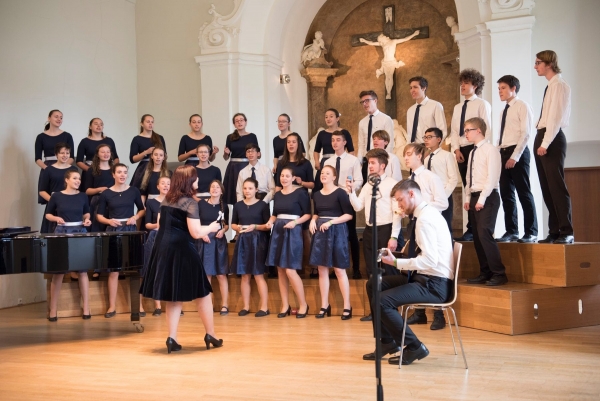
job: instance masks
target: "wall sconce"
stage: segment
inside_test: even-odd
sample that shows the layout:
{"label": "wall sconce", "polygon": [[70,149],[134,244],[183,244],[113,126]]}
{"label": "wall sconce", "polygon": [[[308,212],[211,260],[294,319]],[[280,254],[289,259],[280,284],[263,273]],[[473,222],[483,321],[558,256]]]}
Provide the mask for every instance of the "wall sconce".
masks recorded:
{"label": "wall sconce", "polygon": [[280,84],[289,84],[291,80],[290,76],[287,74],[281,74],[280,77]]}

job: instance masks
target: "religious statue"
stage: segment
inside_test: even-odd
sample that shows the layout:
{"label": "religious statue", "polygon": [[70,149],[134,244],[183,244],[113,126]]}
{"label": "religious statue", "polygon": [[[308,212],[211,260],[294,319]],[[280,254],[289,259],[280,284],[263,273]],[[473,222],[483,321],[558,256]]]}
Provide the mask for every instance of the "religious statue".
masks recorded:
{"label": "religious statue", "polygon": [[313,43],[305,46],[301,54],[301,61],[304,66],[311,61],[322,57],[322,54],[328,53],[324,46],[324,42],[322,38],[322,32],[318,30],[315,34],[315,38],[313,41]]}
{"label": "religious statue", "polygon": [[401,167],[402,170],[407,171],[409,170],[406,164],[403,153],[405,147],[409,141],[407,141],[407,133],[403,126],[399,123],[397,119],[393,119],[394,127],[394,147],[393,151],[395,155],[399,158]]}
{"label": "religious statue", "polygon": [[[459,31],[459,27],[457,23],[454,18],[455,17],[449,16],[446,18],[446,22],[449,27],[450,27],[451,31],[451,35],[454,37],[456,33],[460,32]],[[456,42],[456,37],[455,40]]]}
{"label": "religious statue", "polygon": [[384,55],[380,68],[376,70],[376,77],[378,78],[385,73],[386,99],[391,99],[392,90],[394,82],[393,80],[395,69],[396,69],[405,65],[405,63],[395,58],[396,46],[411,39],[416,36],[421,32],[417,29],[413,34],[401,39],[391,39],[383,34],[380,34],[377,38],[377,42],[373,42],[363,38],[358,39],[361,42],[371,46],[378,46],[382,47]]}

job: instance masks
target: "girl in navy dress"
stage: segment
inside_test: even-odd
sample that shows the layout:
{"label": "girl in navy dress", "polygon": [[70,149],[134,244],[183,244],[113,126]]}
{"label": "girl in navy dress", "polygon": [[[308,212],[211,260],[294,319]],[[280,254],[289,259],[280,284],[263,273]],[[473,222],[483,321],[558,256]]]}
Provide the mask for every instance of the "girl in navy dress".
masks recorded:
{"label": "girl in navy dress", "polygon": [[233,133],[227,136],[226,143],[223,156],[224,160],[230,160],[226,170],[223,182],[225,190],[224,197],[226,204],[231,205],[237,204],[236,189],[237,183],[240,170],[249,164],[246,154],[246,145],[250,143],[259,144],[255,134],[246,131],[247,119],[243,113],[236,113],[232,119],[235,129]]}
{"label": "girl in navy dress", "polygon": [[[279,159],[280,161],[283,156],[286,145],[286,140],[288,135],[292,133],[290,129],[291,123],[291,117],[287,114],[284,113],[279,115],[277,122],[280,134],[273,139],[273,148],[274,152],[273,167],[272,171],[275,175]],[[299,146],[301,153],[305,154],[306,152],[302,141],[300,137],[299,142]]]}
{"label": "girl in navy dress", "polygon": [[290,314],[291,310],[288,291],[290,282],[300,304],[296,318],[305,318],[309,309],[305,297],[303,283],[297,272],[302,269],[303,238],[301,224],[310,220],[310,201],[307,191],[293,185],[296,179],[292,167],[284,167],[279,178],[282,187],[281,191],[276,192],[274,198],[273,215],[267,224],[268,229],[273,227],[266,264],[270,266],[277,266],[279,284],[282,301],[282,309],[277,317],[282,318]]}
{"label": "girl in navy dress", "polygon": [[142,180],[146,166],[155,147],[162,147],[166,153],[167,150],[164,139],[162,136],[153,131],[154,117],[148,113],[142,116],[140,125],[140,134],[133,138],[130,147],[130,152],[129,159],[132,164],[137,163],[138,164],[131,180],[130,185],[139,189],[141,186]]}
{"label": "girl in navy dress", "polygon": [[195,166],[198,177],[198,192],[195,196],[201,199],[205,199],[210,197],[209,188],[211,183],[215,180],[221,181],[222,179],[221,172],[219,168],[210,164],[209,161],[209,156],[211,151],[209,146],[205,144],[200,144],[196,150],[198,160],[198,164]]}
{"label": "girl in navy dress", "polygon": [[[159,195],[156,198],[148,199],[146,203],[145,226],[146,230],[149,232],[144,246],[144,266],[141,274],[144,278],[148,270],[148,266],[151,254],[155,241],[158,230],[158,219],[160,212],[160,206],[170,188],[170,178],[165,176],[159,178],[157,185],[159,191]],[[160,316],[162,312],[160,301],[155,300],[155,309],[152,315],[155,316]],[[144,311],[142,304],[140,301],[140,312]]]}
{"label": "girl in navy dress", "polygon": [[103,122],[100,118],[93,118],[90,122],[88,130],[88,136],[82,139],[77,148],[76,161],[76,165],[82,170],[80,191],[85,192],[87,189],[87,176],[89,175],[94,156],[99,145],[104,144],[108,145],[110,149],[112,157],[115,163],[118,163],[119,161],[114,141],[110,138],[105,136],[103,132],[104,127]]}
{"label": "girl in navy dress", "polygon": [[[352,138],[350,132],[339,127],[340,114],[336,109],[330,108],[325,112],[325,120],[327,128],[325,130],[321,130],[317,135],[314,151],[315,169],[317,171],[315,175],[315,184],[314,193],[322,188],[322,184],[320,181],[320,171],[326,160],[335,155],[335,152],[332,146],[332,136],[333,132],[338,131],[342,132],[346,141],[346,151],[350,154],[354,155],[354,150]],[[321,152],[323,153],[321,157]]]}
{"label": "girl in navy dress", "polygon": [[256,198],[258,190],[258,180],[249,177],[243,182],[242,189],[244,199],[233,206],[232,227],[239,235],[235,246],[231,268],[232,272],[242,275],[241,284],[241,291],[244,308],[238,314],[242,316],[248,315],[250,308],[251,276],[254,275],[260,298],[259,311],[255,312],[255,317],[262,317],[270,314],[268,307],[268,287],[264,275],[267,271],[265,263],[267,256],[270,229],[266,226],[270,218],[270,212],[268,204]]}
{"label": "girl in navy dress", "polygon": [[218,222],[221,227],[218,231],[203,236],[197,242],[199,255],[201,256],[205,272],[210,283],[213,276],[216,276],[219,284],[222,303],[220,314],[227,315],[229,311],[228,306],[228,298],[229,294],[227,276],[229,272],[229,267],[227,241],[225,235],[228,229],[229,215],[229,210],[223,201],[223,186],[220,181],[216,180],[210,183],[209,189],[210,197],[206,199],[199,200],[198,205],[200,221],[202,226],[207,226],[214,222]]}
{"label": "girl in navy dress", "polygon": [[[143,218],[145,211],[139,190],[135,187],[127,185],[127,180],[128,170],[127,166],[121,163],[113,164],[112,171],[115,185],[101,192],[97,214],[97,220],[102,224],[106,224],[106,232],[121,232],[136,231],[136,224],[139,219]],[[109,306],[105,315],[106,319],[115,316],[116,312],[116,299],[117,293],[119,272],[110,272],[108,280],[109,300]],[[134,214],[134,206],[137,207],[137,213]]]}
{"label": "girl in navy dress", "polygon": [[91,166],[86,176],[86,194],[90,197],[91,229],[92,232],[102,232],[106,230],[106,226],[100,223],[96,218],[100,195],[103,191],[115,184],[114,178],[112,172],[112,154],[110,146],[106,144],[100,144],[97,148],[93,157]]}
{"label": "girl in navy dress", "polygon": [[[53,193],[49,200],[45,218],[57,225],[53,233],[60,234],[86,233],[86,227],[91,226],[88,200],[87,196],[78,190],[81,184],[81,180],[79,172],[72,170],[68,170],[63,174],[64,190]],[[52,322],[57,321],[57,304],[64,274],[53,274],[50,292],[50,310],[48,320]],[[86,270],[79,273],[79,284],[83,305],[82,319],[91,319],[88,299],[89,289],[89,282]]]}
{"label": "girl in navy dress", "polygon": [[199,159],[197,155],[197,149],[200,144],[207,144],[209,151],[209,160],[212,162],[216,156],[219,150],[219,148],[213,145],[211,137],[203,133],[202,132],[203,121],[201,116],[198,114],[193,114],[189,119],[189,123],[191,130],[188,134],[183,136],[180,141],[178,155],[178,159],[181,163],[185,161],[185,165],[196,165]]}
{"label": "girl in navy dress", "polygon": [[346,272],[350,265],[347,227],[345,223],[352,219],[352,206],[349,200],[348,194],[334,183],[337,177],[335,168],[328,165],[323,167],[320,178],[324,188],[313,195],[314,209],[314,214],[310,223],[310,231],[313,235],[309,264],[318,266],[321,301],[322,306],[320,312],[314,317],[319,318],[331,315],[331,307],[328,300],[329,294],[329,269],[333,268],[339,284],[344,304],[342,320],[349,320],[352,316],[352,309],[350,305],[350,295],[348,278]]}
{"label": "girl in navy dress", "polygon": [[144,204],[150,199],[157,197],[160,194],[157,186],[159,178],[164,176],[169,177],[173,174],[167,167],[167,156],[165,150],[160,147],[155,147],[152,152],[151,157],[145,169],[140,187],[140,191]]}
{"label": "girl in navy dress", "polygon": [[[74,143],[71,134],[60,129],[63,121],[63,114],[58,110],[51,110],[48,115],[48,121],[46,122],[44,132],[40,133],[36,138],[35,145],[35,162],[41,169],[38,182],[38,187],[41,185],[42,173],[48,166],[53,164],[57,161],[57,157],[55,153],[55,148],[58,143],[65,143],[71,150],[74,149]],[[46,204],[48,201],[38,194],[38,204]],[[72,164],[73,159],[69,157],[68,164]]]}

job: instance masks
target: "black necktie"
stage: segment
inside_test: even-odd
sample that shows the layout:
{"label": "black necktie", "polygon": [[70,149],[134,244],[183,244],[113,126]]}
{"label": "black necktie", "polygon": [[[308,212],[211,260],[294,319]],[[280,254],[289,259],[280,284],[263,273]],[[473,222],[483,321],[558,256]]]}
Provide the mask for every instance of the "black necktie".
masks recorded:
{"label": "black necktie", "polygon": [[370,115],[369,118],[368,131],[367,142],[367,146],[366,150],[369,151],[370,149],[370,144],[372,132],[373,125],[372,118],[373,120],[373,115]]}
{"label": "black necktie", "polygon": [[336,168],[335,166],[336,172],[336,179],[334,180],[334,184],[337,186],[339,182],[340,172],[341,157],[339,155],[336,159]]}
{"label": "black necktie", "polygon": [[415,179],[415,174],[413,171],[410,176],[410,179],[413,180]]}
{"label": "black necktie", "polygon": [[252,170],[251,177],[251,178],[256,179],[255,168],[256,167],[252,167],[251,170]]}
{"label": "black necktie", "polygon": [[408,258],[415,258],[417,255],[416,250],[417,246],[416,241],[416,224],[417,218],[412,215],[409,216],[410,220],[410,232],[408,248]]}
{"label": "black necktie", "polygon": [[417,130],[418,125],[419,115],[421,104],[419,104],[416,109],[414,117],[412,130],[411,139],[410,143],[414,143],[416,138]]}
{"label": "black necktie", "polygon": [[427,164],[427,169],[431,171],[431,167],[432,159],[434,155],[433,151],[431,154],[430,152],[430,156]]}
{"label": "black necktie", "polygon": [[538,124],[539,126],[539,121],[541,120],[543,109],[543,105],[545,98],[548,87],[547,85],[544,91],[543,99],[542,100],[542,104],[540,112],[540,116],[538,120],[538,123],[536,125],[536,129]]}
{"label": "black necktie", "polygon": [[503,112],[501,122],[501,129],[500,134],[499,145],[503,144],[502,143],[503,135],[505,127],[506,120],[508,108],[511,106],[507,103]]}
{"label": "black necktie", "polygon": [[465,100],[463,106],[462,105],[461,118],[460,122],[459,133],[460,137],[464,136],[464,127],[466,111],[467,107],[467,102],[468,104],[469,100]]}
{"label": "black necktie", "polygon": [[474,146],[473,150],[471,152],[471,162],[470,166],[469,177],[470,187],[474,186],[473,185],[473,172],[474,156],[477,149],[477,146]]}

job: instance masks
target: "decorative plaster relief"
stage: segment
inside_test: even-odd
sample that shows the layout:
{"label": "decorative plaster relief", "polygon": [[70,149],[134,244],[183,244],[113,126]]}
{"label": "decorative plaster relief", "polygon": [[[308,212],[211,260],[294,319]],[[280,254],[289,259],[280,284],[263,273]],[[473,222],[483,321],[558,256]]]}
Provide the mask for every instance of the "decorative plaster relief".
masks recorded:
{"label": "decorative plaster relief", "polygon": [[237,38],[239,31],[239,27],[241,19],[244,0],[234,0],[234,7],[231,13],[225,16],[218,13],[213,3],[207,13],[213,15],[213,21],[204,23],[200,28],[199,39],[199,45],[201,49],[201,54],[212,54],[231,50],[232,39]]}
{"label": "decorative plaster relief", "polygon": [[532,10],[535,5],[535,0],[489,0],[490,6],[492,13],[492,19],[511,18],[511,17],[531,15]]}

